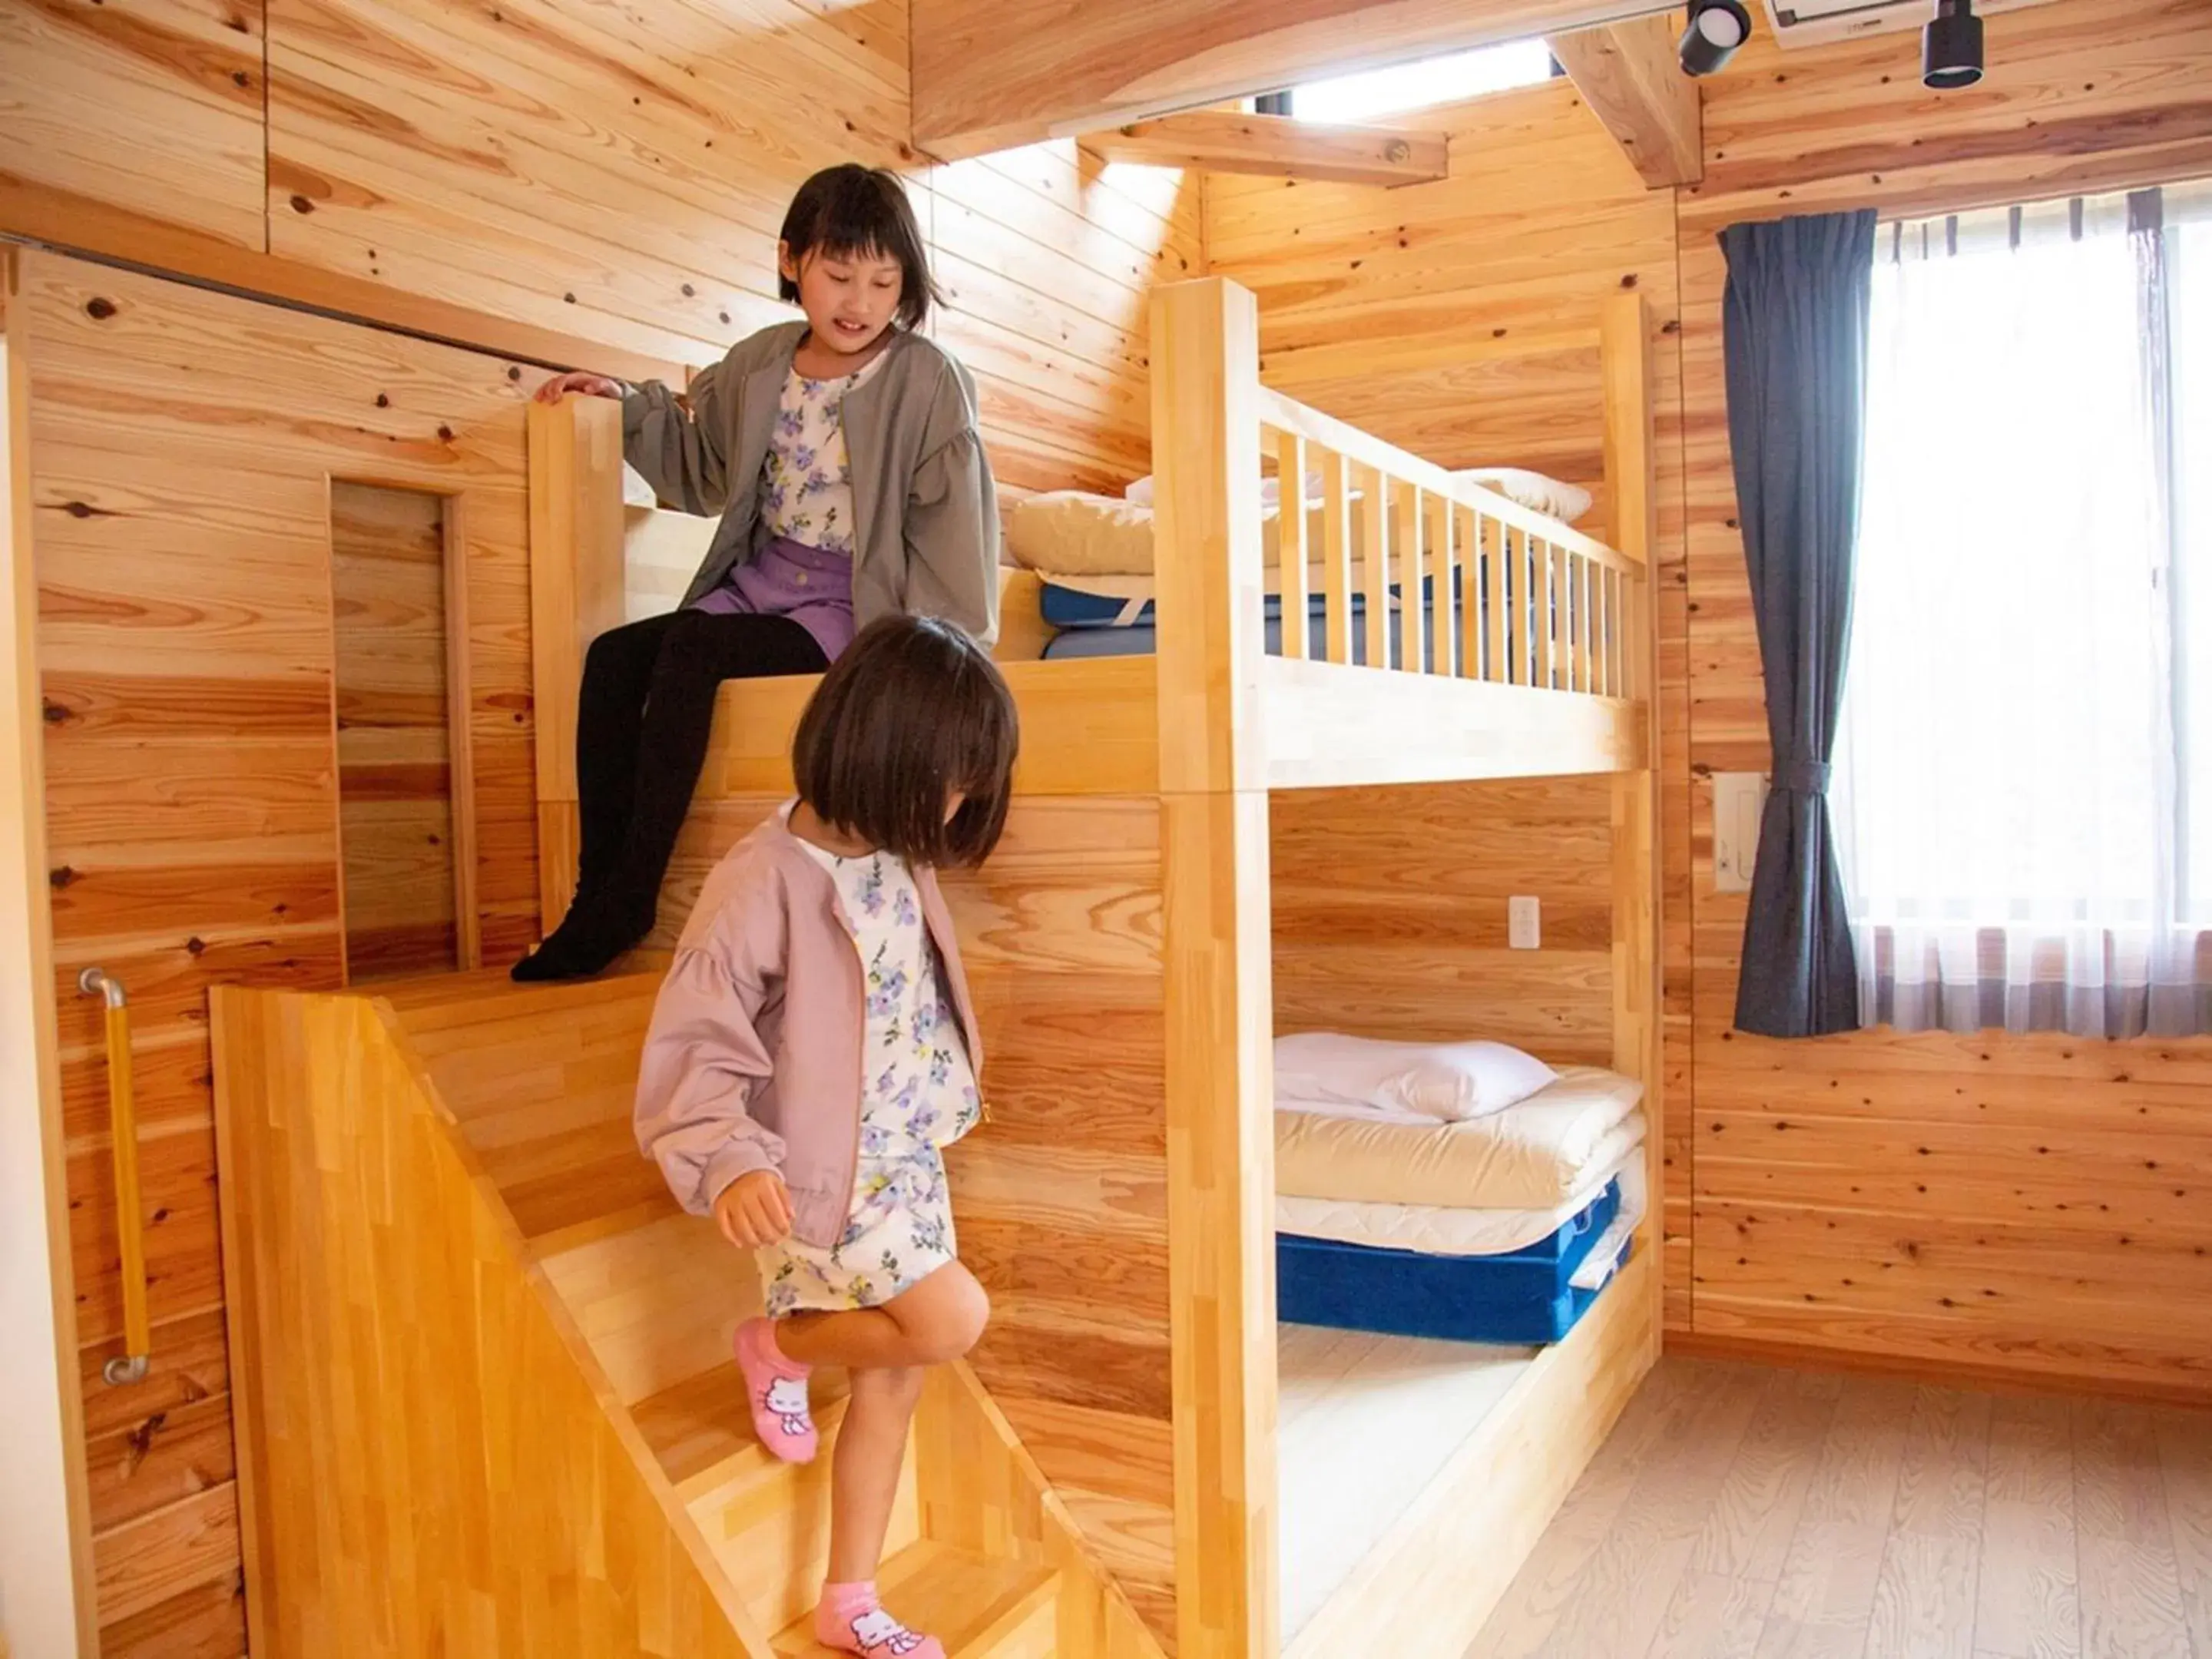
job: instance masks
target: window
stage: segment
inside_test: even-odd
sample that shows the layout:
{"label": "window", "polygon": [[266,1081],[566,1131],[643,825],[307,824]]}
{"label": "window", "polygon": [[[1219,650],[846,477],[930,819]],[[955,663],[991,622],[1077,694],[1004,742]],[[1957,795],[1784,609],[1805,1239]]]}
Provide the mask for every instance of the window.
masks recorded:
{"label": "window", "polygon": [[2197,969],[2199,930],[2212,929],[2212,231],[2203,192],[2172,189],[1881,227],[1873,284],[1864,472],[1850,644],[1832,803],[1870,1018],[1905,1027],[2060,1029],[2100,1036],[2212,1030],[2212,973]]}
{"label": "window", "polygon": [[1462,101],[1490,93],[1539,83],[1552,76],[1554,69],[1547,46],[1540,38],[1443,55],[1394,67],[1310,82],[1261,101],[1260,110],[1317,122],[1368,123],[1419,107]]}

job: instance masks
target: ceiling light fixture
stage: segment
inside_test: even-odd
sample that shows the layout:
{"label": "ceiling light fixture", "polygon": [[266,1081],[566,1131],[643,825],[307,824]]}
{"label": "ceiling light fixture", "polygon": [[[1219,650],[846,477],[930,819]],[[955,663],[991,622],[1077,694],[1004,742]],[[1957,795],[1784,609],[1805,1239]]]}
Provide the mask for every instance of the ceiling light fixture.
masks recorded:
{"label": "ceiling light fixture", "polygon": [[1936,0],[1936,13],[1923,30],[1923,84],[1932,89],[1951,89],[1972,86],[1981,79],[1984,72],[1984,27],[1982,19],[1973,15],[1971,0]]}
{"label": "ceiling light fixture", "polygon": [[1708,76],[1723,69],[1751,33],[1750,15],[1739,0],[1691,0],[1687,26],[1678,46],[1679,63],[1683,72],[1696,78]]}

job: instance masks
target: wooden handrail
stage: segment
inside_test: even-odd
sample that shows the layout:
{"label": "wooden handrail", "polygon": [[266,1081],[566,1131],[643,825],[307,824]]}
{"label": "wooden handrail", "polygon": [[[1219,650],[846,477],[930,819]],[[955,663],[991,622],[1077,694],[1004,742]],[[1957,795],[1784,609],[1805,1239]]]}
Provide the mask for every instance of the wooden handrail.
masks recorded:
{"label": "wooden handrail", "polygon": [[1435,464],[1399,448],[1374,435],[1265,386],[1256,388],[1255,397],[1261,425],[1279,434],[1294,434],[1311,445],[1344,456],[1348,461],[1477,510],[1482,516],[1543,539],[1557,548],[1632,574],[1640,574],[1645,562],[1641,553],[1613,548],[1489,489],[1457,477]]}
{"label": "wooden handrail", "polygon": [[81,993],[104,1000],[110,1111],[126,1354],[108,1360],[102,1373],[111,1386],[134,1384],[144,1380],[149,1370],[151,1342],[128,999],[122,982],[99,967],[88,967],[78,977]]}

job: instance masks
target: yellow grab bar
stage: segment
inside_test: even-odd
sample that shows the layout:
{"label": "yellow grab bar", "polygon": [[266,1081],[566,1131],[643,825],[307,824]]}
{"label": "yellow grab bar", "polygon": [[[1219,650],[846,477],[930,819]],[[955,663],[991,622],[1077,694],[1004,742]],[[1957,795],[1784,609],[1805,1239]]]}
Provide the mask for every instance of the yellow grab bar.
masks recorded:
{"label": "yellow grab bar", "polygon": [[102,1376],[112,1387],[143,1382],[149,1371],[151,1343],[129,1012],[126,992],[119,981],[97,966],[84,969],[78,978],[81,993],[104,999],[112,1152],[126,1353],[107,1360]]}

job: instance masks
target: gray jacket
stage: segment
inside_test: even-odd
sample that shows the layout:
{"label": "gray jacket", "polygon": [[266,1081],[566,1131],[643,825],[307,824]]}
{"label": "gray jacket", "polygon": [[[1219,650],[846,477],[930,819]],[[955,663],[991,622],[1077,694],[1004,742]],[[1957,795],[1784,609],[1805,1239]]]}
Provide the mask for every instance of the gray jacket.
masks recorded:
{"label": "gray jacket", "polygon": [[[957,623],[987,644],[997,637],[1000,529],[994,486],[978,429],[977,396],[971,375],[933,341],[902,331],[885,349],[888,362],[843,399],[843,418],[856,524],[852,596],[858,626],[896,612],[937,617]],[[719,586],[752,552],[759,519],[760,483],[782,391],[807,325],[797,320],[750,335],[690,382],[688,413],[665,386],[654,381],[632,390],[623,402],[624,456],[664,500],[696,515],[720,514],[720,526],[683,602],[687,606]]]}

